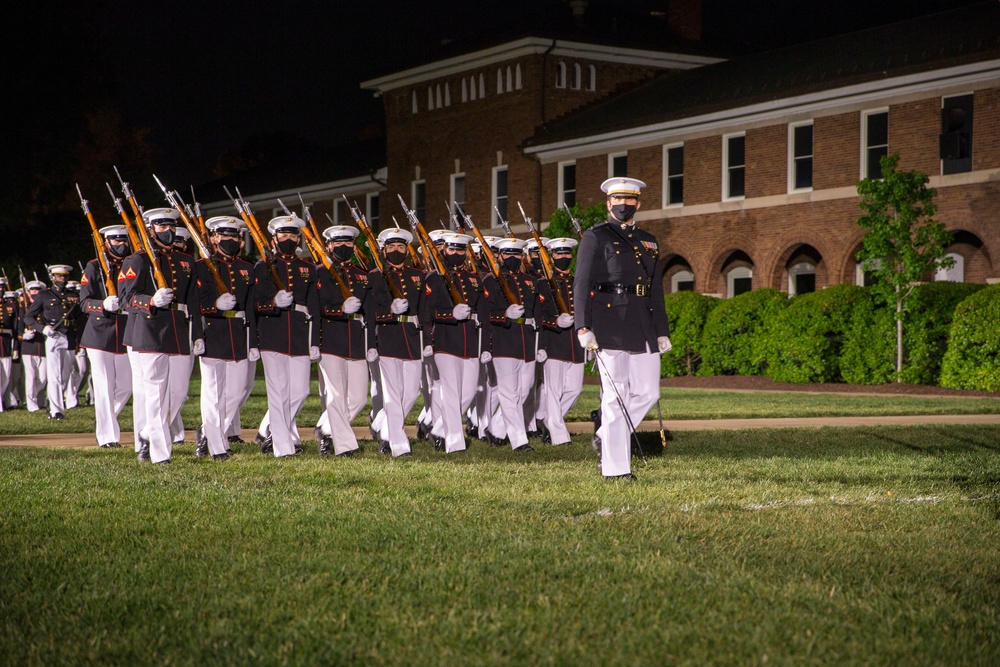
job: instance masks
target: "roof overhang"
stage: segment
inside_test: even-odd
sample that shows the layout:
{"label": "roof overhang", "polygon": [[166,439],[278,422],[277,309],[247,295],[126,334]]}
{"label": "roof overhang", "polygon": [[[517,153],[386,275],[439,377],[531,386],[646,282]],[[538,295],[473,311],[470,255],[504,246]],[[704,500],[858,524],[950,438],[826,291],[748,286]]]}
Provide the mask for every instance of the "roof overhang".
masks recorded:
{"label": "roof overhang", "polygon": [[[325,199],[338,198],[342,195],[361,195],[384,190],[387,173],[387,167],[382,167],[373,174],[366,174],[339,180],[256,194],[245,198],[250,205],[259,204],[272,207],[278,198],[296,201],[300,195],[307,203]],[[218,210],[230,210],[234,204],[231,199],[202,203],[201,208],[207,213],[213,213]]]}
{"label": "roof overhang", "polygon": [[615,63],[621,63],[667,69],[688,69],[721,62],[720,58],[637,49],[632,49],[569,41],[527,37],[463,55],[442,60],[362,82],[361,88],[382,93],[398,88],[453,75],[526,56],[548,53],[556,57],[575,58]]}
{"label": "roof overhang", "polygon": [[888,78],[796,96],[775,99],[765,102],[610,132],[526,147],[523,151],[546,163],[621,149],[625,145],[652,145],[676,140],[681,135],[708,134],[781,120],[791,116],[827,115],[837,109],[868,104],[884,104],[888,98],[896,98],[944,89],[967,88],[993,81],[1000,83],[1000,59],[992,59],[965,65]]}

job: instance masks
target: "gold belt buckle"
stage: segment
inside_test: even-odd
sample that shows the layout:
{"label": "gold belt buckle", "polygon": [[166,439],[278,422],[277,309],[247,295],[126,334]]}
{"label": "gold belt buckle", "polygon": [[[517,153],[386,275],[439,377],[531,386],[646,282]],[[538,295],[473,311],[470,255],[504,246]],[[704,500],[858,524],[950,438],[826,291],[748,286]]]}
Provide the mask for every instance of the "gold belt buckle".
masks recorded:
{"label": "gold belt buckle", "polygon": [[647,286],[639,283],[636,287],[636,296],[647,296]]}

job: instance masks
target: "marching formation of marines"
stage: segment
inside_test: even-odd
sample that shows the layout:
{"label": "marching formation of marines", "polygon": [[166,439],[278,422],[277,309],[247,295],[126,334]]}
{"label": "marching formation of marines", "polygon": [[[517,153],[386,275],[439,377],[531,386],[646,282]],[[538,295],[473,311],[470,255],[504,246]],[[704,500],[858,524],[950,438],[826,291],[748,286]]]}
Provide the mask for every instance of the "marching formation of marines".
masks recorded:
{"label": "marching formation of marines", "polygon": [[[470,437],[531,453],[530,436],[558,446],[571,441],[564,419],[582,391],[585,359],[596,356],[602,379],[601,420],[594,439],[605,478],[633,478],[629,467],[630,433],[625,424],[640,421],[658,397],[658,354],[670,349],[655,237],[633,227],[642,181],[616,177],[605,182],[610,221],[582,233],[575,277],[571,271],[577,239],[541,237],[525,215],[532,239],[485,237],[459,209],[455,220],[474,235],[444,229],[428,232],[400,198],[412,229],[388,228],[376,235],[353,206],[356,226],[336,225],[319,232],[305,205],[301,217],[290,211],[269,221],[266,236],[242,196],[233,200],[240,215],[204,219],[162,186],[171,207],[140,210],[125,182],[121,183],[133,215],[115,198],[123,223],[98,228],[81,193],[81,200],[92,229],[97,257],[84,266],[79,284],[70,283],[70,265],[48,266],[50,286],[36,278],[16,290],[0,276],[0,410],[21,405],[60,421],[76,406],[82,382],[88,381],[87,402],[95,406],[96,440],[102,449],[121,446],[120,410],[132,398],[135,452],[140,461],[170,463],[174,445],[187,439],[181,416],[195,360],[199,363],[201,423],[195,434],[195,455],[227,460],[233,444],[242,443],[241,409],[249,396],[261,361],[268,407],[256,435],[262,453],[284,458],[303,451],[296,419],[309,394],[312,364],[317,364],[322,411],[315,430],[321,456],[351,457],[360,448],[351,423],[370,402],[369,431],[381,454],[398,458],[412,455],[404,421],[422,394],[424,406],[418,418],[418,435],[446,454],[466,450]],[[248,233],[261,260],[245,260]],[[360,236],[370,253],[356,252]]]}

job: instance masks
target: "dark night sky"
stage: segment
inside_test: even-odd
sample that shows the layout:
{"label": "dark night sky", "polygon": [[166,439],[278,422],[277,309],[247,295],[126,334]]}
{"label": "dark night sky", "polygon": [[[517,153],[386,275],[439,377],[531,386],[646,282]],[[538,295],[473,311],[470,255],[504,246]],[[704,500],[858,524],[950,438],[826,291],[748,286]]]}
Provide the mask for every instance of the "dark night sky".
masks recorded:
{"label": "dark night sky", "polygon": [[[72,3],[42,2],[22,7],[28,14],[5,26],[5,91],[13,91],[15,122],[4,127],[4,160],[12,171],[32,168],[17,156],[28,147],[49,143],[54,154],[61,142],[72,142],[82,117],[95,103],[106,100],[121,111],[125,124],[150,128],[150,140],[160,149],[156,167],[172,178],[194,183],[210,179],[214,160],[224,149],[240,145],[257,132],[291,132],[325,147],[354,139],[365,122],[381,123],[381,104],[358,86],[362,80],[392,71],[431,51],[443,39],[482,30],[506,20],[510,14],[530,10],[540,0],[410,1],[378,0],[283,2],[212,0],[205,2],[127,2],[123,0],[81,0]],[[703,29],[719,38],[766,48],[966,4],[971,0],[770,0],[703,0]],[[629,0],[631,4],[658,4],[650,0]]]}

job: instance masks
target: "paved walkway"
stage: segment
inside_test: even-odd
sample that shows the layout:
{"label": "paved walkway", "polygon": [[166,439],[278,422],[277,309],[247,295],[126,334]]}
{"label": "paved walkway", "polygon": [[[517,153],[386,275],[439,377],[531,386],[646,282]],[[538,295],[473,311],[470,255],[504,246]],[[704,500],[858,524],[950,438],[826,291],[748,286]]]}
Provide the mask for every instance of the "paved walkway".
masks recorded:
{"label": "paved walkway", "polygon": [[[672,431],[711,430],[731,430],[769,428],[805,428],[883,425],[960,424],[985,424],[1000,425],[1000,414],[981,415],[939,415],[788,418],[739,419],[683,420],[664,420],[665,427]],[[93,434],[49,434],[0,436],[0,447],[19,447],[84,448],[96,446]],[[567,425],[571,434],[592,433],[591,422],[573,422]],[[658,421],[643,421],[636,430],[645,431],[658,430]],[[353,427],[358,439],[370,439],[367,427]],[[122,445],[131,447],[133,443],[133,432],[122,433]],[[243,439],[249,442],[253,440],[256,430],[243,430]],[[410,438],[416,437],[416,426],[407,426],[406,431]],[[311,429],[302,429],[311,435]]]}

